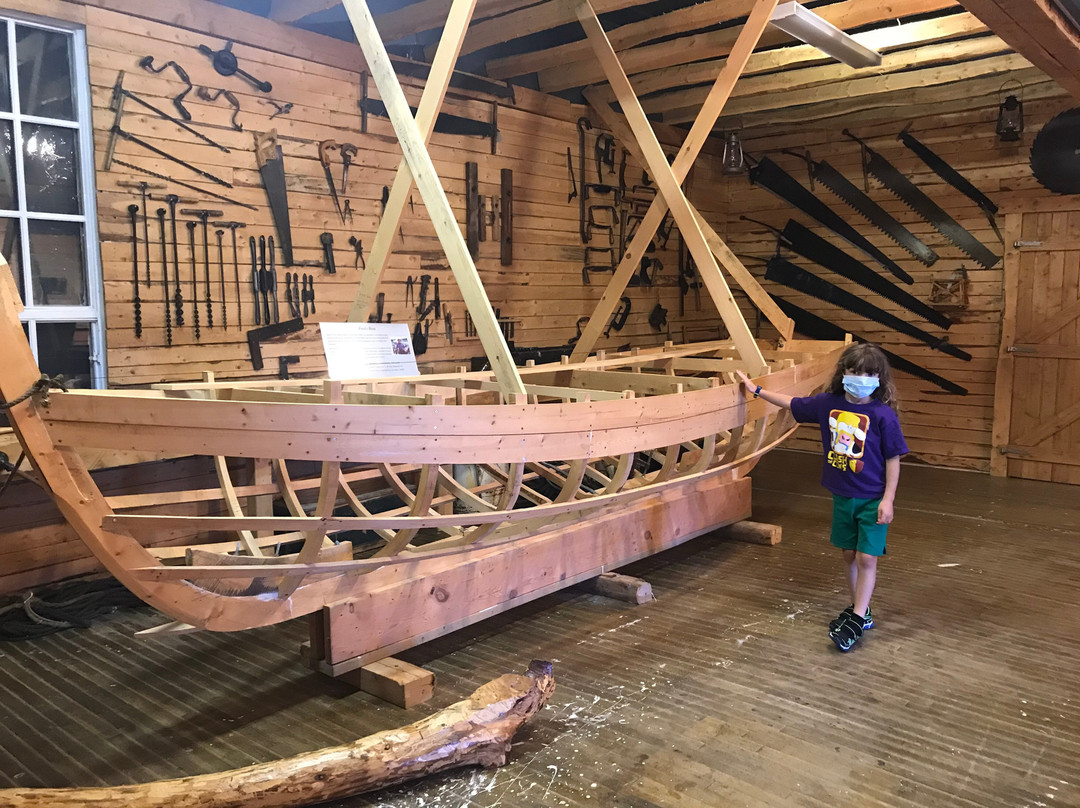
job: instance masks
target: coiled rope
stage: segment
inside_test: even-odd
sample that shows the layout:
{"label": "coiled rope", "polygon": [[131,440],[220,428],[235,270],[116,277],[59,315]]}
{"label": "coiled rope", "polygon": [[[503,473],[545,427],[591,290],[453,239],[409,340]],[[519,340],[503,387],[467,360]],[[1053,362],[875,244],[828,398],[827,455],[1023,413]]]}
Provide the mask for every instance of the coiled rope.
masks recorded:
{"label": "coiled rope", "polygon": [[0,410],[8,410],[34,396],[39,396],[43,405],[47,406],[49,399],[49,390],[54,388],[66,392],[68,388],[62,375],[50,377],[46,374],[42,374],[41,378],[34,382],[24,394],[12,400],[0,403]]}

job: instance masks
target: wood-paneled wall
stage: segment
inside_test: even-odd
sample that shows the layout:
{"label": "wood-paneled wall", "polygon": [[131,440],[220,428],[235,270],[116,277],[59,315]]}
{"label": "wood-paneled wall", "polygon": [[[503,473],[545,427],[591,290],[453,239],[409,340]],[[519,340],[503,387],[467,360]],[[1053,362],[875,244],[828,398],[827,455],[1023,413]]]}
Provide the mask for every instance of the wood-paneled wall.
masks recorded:
{"label": "wood-paneled wall", "polygon": [[[1036,70],[1017,73],[1025,85],[1026,130],[1021,143],[1002,143],[995,135],[999,86],[1004,77],[928,89],[921,95],[883,96],[878,105],[840,115],[794,123],[756,126],[743,132],[744,148],[753,155],[767,155],[809,188],[806,163],[779,150],[809,151],[815,160],[828,162],[858,186],[863,187],[860,147],[840,134],[845,126],[864,139],[998,256],[1005,251],[978,206],[939,178],[896,138],[904,126],[1002,207],[996,221],[1010,245],[1021,234],[1006,232],[1006,213],[1043,205],[1062,211],[1080,210],[1080,199],[1053,196],[1034,180],[1029,165],[1030,144],[1041,127],[1055,114],[1073,105],[1063,92]],[[951,395],[929,382],[897,372],[902,422],[912,453],[910,460],[988,472],[992,447],[996,364],[1000,345],[1003,304],[1003,262],[984,270],[870,176],[870,196],[941,256],[931,268],[918,262],[818,183],[815,194],[914,277],[914,285],[897,284],[921,300],[928,301],[932,281],[947,278],[963,266],[969,275],[969,301],[966,311],[947,312],[955,323],[945,332],[888,300],[785,250],[784,256],[813,273],[973,355],[971,361],[963,361],[836,306],[763,280],[766,289],[939,375],[968,389],[968,396]],[[725,182],[728,210],[726,234],[730,245],[758,277],[764,277],[764,260],[775,253],[776,237],[761,226],[741,219],[743,215],[782,228],[789,218],[799,221],[874,269],[873,261],[771,193],[741,180]],[[814,450],[820,442],[815,430],[802,430],[793,445]],[[777,119],[795,121],[798,111],[779,111]]]}
{"label": "wood-paneled wall", "polygon": [[[360,48],[199,0],[174,11],[124,0],[76,2],[16,0],[24,10],[86,24],[95,133],[100,236],[106,300],[108,380],[111,387],[198,378],[206,370],[225,378],[277,375],[277,355],[299,354],[293,374],[325,372],[317,322],[345,320],[360,278],[349,236],[362,240],[366,256],[380,220],[382,188],[391,184],[401,153],[388,120],[369,114],[367,133],[361,133]],[[567,147],[578,165],[577,121],[586,108],[519,87],[514,102],[499,101],[497,155],[485,138],[434,134],[431,155],[461,224],[465,220],[464,162],[478,162],[481,195],[499,197],[500,169],[512,168],[514,187],[514,262],[500,266],[498,241],[482,242],[477,264],[493,305],[515,322],[515,344],[528,347],[565,344],[602,292],[607,275],[595,275],[590,287],[582,283],[583,246],[578,229],[578,201],[568,202]],[[254,326],[248,236],[276,235],[254,155],[252,133],[276,130],[284,152],[295,259],[321,261],[320,232],[333,233],[337,274],[306,266],[299,271],[314,275],[317,314],[306,318],[306,329],[284,344],[264,346],[265,370],[253,372],[244,332]],[[124,88],[173,113],[171,98],[183,88],[172,70],[152,75],[137,64],[147,54],[159,66],[172,59],[184,67],[196,87],[228,88],[240,99],[242,132],[228,126],[233,111],[223,98],[211,104],[190,93],[184,101],[196,127],[231,150],[227,155],[128,100],[123,119],[124,130],[223,179],[235,186],[228,190],[120,138],[115,157],[256,206],[255,212],[176,187],[151,192],[150,252],[153,288],[141,287],[143,336],[134,336],[129,205],[138,202],[138,192],[117,182],[158,181],[117,165],[104,172],[104,154],[114,116],[108,107],[119,71],[125,71]],[[230,234],[224,234],[229,330],[222,330],[215,235],[209,231],[215,328],[207,329],[205,306],[200,300],[202,338],[196,341],[192,327],[188,238],[181,216],[179,257],[187,325],[173,329],[173,347],[166,347],[158,227],[152,213],[170,191],[182,197],[178,208],[212,208],[248,226],[238,231],[244,330],[237,327]],[[428,353],[418,359],[423,366],[450,367],[483,352],[478,339],[465,337],[463,304],[418,193],[414,192],[380,288],[394,322],[416,322],[404,303],[407,277],[428,274],[440,280],[440,298],[453,315],[454,345],[445,340],[443,322],[431,321]],[[625,328],[600,345],[648,345],[674,338],[715,336],[715,308],[688,306],[685,321],[679,318],[676,238],[656,256],[665,266],[657,288],[631,289],[632,311]],[[318,142],[327,139],[354,143],[360,148],[349,175],[348,194],[354,216],[344,227],[338,218],[318,156]],[[197,46],[221,47],[223,33],[239,38],[234,51],[243,68],[274,85],[271,94],[259,93],[239,77],[220,77]],[[442,108],[451,114],[489,121],[491,96],[453,91]],[[669,312],[669,327],[661,333],[649,326],[647,316],[659,297]],[[195,233],[200,296],[204,295],[201,227]],[[418,101],[423,81],[403,78],[410,104]],[[277,266],[279,307],[285,315],[283,263],[279,252]],[[290,112],[272,119],[271,99],[294,104]],[[586,141],[586,170],[594,176],[593,132]],[[642,171],[630,159],[626,174],[636,182]],[[378,98],[373,81],[368,96]],[[340,181],[340,161],[332,173]]]}

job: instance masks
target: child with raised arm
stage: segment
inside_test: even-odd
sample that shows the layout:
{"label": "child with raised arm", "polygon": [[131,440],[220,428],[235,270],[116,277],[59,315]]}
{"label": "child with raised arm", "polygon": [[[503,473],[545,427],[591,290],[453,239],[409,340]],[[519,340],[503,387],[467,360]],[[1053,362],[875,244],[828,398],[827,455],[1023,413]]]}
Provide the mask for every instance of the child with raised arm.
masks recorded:
{"label": "child with raised arm", "polygon": [[763,389],[740,370],[739,377],[751,394],[779,407],[789,408],[797,422],[819,424],[825,453],[821,483],[834,495],[831,543],[842,550],[852,602],[829,626],[829,637],[842,652],[850,650],[866,630],[875,626],[869,605],[876,581],[878,558],[886,552],[886,533],[894,515],[894,500],[898,482],[901,456],[908,452],[896,412],[897,398],[887,358],[879,347],[869,344],[852,344],[842,353],[827,392],[811,397],[793,397]]}

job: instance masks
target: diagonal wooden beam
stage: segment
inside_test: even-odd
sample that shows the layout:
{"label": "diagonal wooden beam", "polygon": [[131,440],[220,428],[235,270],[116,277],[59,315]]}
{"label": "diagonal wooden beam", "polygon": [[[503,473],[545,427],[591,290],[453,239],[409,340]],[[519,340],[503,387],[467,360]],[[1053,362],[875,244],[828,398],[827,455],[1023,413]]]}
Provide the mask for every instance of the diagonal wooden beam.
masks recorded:
{"label": "diagonal wooden beam", "polygon": [[[369,253],[368,259],[347,322],[363,322],[367,318],[380,281],[392,251],[392,246],[414,182],[413,176],[407,160],[403,157],[397,169],[382,217]],[[469,26],[477,0],[455,0],[449,12],[417,111],[415,121],[425,145],[430,138],[447,90],[465,33]]]}
{"label": "diagonal wooden beam", "polygon": [[[787,341],[793,337],[794,321],[785,314],[745,266],[734,254],[719,235],[708,223],[692,203],[688,202],[714,256],[735,280],[752,301]],[[612,109],[603,92],[597,87],[586,89],[585,94],[591,108],[624,146],[643,165],[644,159],[634,140],[633,133],[623,118]]]}
{"label": "diagonal wooden beam", "polygon": [[[666,157],[588,0],[579,0],[575,11],[633,130],[644,159],[660,191],[650,207],[616,273],[623,272],[641,235],[650,241],[663,216],[663,208],[669,206],[679,225],[681,234],[698,266],[705,284],[742,357],[751,373],[765,372],[766,366],[759,349],[727,286],[680,186],[732,90],[777,4],[777,0],[758,0],[741,32],[732,56],[719,76],[673,165],[669,166]],[[607,314],[590,319],[587,330],[597,333],[606,323]],[[575,352],[582,348],[583,333]]]}
{"label": "diagonal wooden beam", "polygon": [[423,136],[415,121],[365,0],[344,0],[344,5],[377,87],[440,242],[502,392],[509,398],[514,394],[525,395],[525,387],[515,366],[476,268],[469,253],[455,216],[426,147]]}
{"label": "diagonal wooden beam", "polygon": [[338,4],[338,0],[271,0],[269,10],[265,16],[272,20],[287,23],[294,23],[310,14],[332,8]]}

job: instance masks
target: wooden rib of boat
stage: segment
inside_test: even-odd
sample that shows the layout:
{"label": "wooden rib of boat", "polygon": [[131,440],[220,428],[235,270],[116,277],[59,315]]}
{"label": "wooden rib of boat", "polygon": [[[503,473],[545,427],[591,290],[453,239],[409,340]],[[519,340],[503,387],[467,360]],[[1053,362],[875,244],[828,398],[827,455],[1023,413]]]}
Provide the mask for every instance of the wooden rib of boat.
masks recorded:
{"label": "wooden rib of boat", "polygon": [[[747,397],[732,373],[743,365],[731,343],[711,342],[614,354],[520,369],[526,393],[505,397],[491,373],[462,373],[389,380],[216,382],[162,385],[152,390],[72,390],[32,396],[10,409],[10,419],[28,456],[63,514],[103,565],[139,597],[179,621],[210,630],[237,630],[266,625],[317,611],[358,591],[371,571],[503,546],[708,478],[739,478],[794,429],[787,413]],[[217,488],[103,496],[76,451],[89,447],[208,456],[220,480]],[[827,381],[843,344],[795,341],[763,350],[770,388],[795,395],[810,394]],[[7,347],[0,362],[0,395],[10,402],[41,378],[18,320],[19,300],[9,271],[0,266],[0,338]],[[272,466],[273,473],[237,482],[233,457]],[[144,545],[173,536],[165,547]]]}

